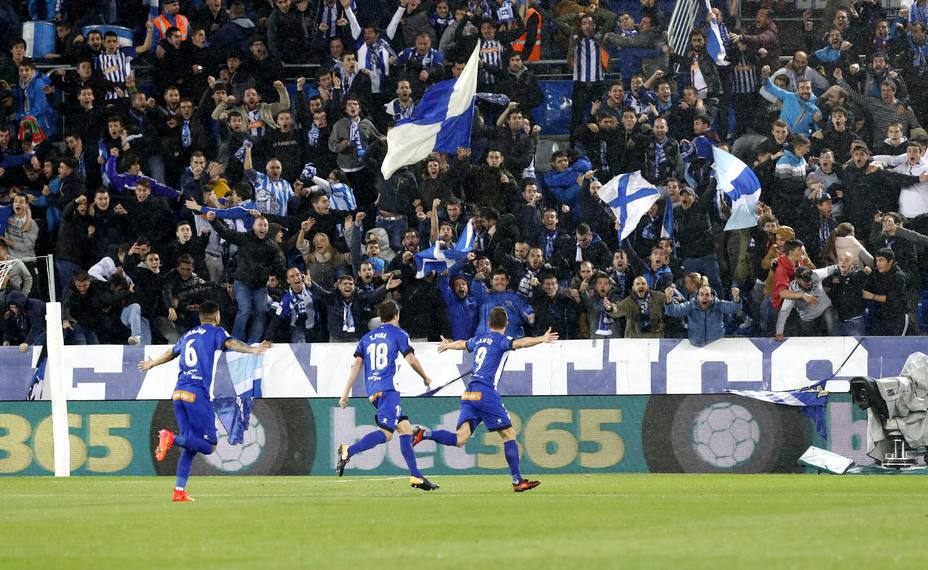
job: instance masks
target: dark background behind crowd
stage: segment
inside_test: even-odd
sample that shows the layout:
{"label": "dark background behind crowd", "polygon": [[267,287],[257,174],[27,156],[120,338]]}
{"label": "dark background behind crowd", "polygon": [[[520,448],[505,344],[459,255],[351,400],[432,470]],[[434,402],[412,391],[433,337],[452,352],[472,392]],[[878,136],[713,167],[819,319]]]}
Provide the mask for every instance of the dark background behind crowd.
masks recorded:
{"label": "dark background behind crowd", "polygon": [[[138,0],[0,0],[0,230],[0,261],[13,260],[0,289],[5,345],[26,346],[41,339],[49,284],[36,256],[55,254],[55,291],[64,304],[67,343],[166,343],[196,324],[199,303],[217,301],[234,335],[246,341],[353,342],[375,323],[373,305],[390,296],[401,306],[401,324],[414,339],[469,338],[498,304],[507,310],[512,336],[554,328],[563,338],[686,338],[699,347],[725,335],[777,336],[918,334],[928,228],[928,136],[922,126],[928,105],[925,2],[891,11],[870,0],[828,0],[825,10],[803,11],[790,2],[712,2],[680,44],[667,34],[674,2],[491,0],[164,0],[156,5]],[[389,128],[412,115],[426,88],[459,75],[478,40],[481,44],[478,95],[471,147],[434,155],[385,179],[380,173]],[[724,232],[732,204],[713,174],[713,146],[730,151],[752,168],[762,183],[757,227]],[[662,195],[625,240],[619,241],[620,221],[598,192],[615,175],[638,170]],[[475,231],[473,252],[444,271],[416,275],[419,251],[455,246],[469,223]],[[568,132],[548,132],[540,125],[560,116],[570,118]],[[567,105],[551,101],[569,79]]]}

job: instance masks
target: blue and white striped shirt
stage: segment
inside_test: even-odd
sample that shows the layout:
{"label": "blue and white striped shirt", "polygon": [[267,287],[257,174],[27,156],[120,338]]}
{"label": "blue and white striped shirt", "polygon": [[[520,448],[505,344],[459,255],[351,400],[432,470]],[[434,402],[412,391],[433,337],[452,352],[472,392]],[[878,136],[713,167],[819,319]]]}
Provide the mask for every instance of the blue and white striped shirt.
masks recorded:
{"label": "blue and white striped shirt", "polygon": [[[108,80],[118,84],[124,84],[131,73],[131,64],[135,50],[130,47],[131,52],[124,51],[126,48],[118,49],[115,54],[110,55],[104,52],[97,57],[97,65],[103,76]],[[107,91],[105,98],[110,101],[119,98],[115,91]]]}
{"label": "blue and white striped shirt", "polygon": [[[495,39],[493,40],[482,40],[479,57],[487,66],[491,66],[498,69],[502,69],[502,54],[505,48],[502,43]],[[486,84],[491,84],[496,83],[496,79],[489,71],[483,71],[481,81]]]}
{"label": "blue and white striped shirt", "polygon": [[287,216],[287,203],[294,195],[291,184],[282,178],[274,182],[266,175],[252,169],[245,172],[255,189],[255,195],[256,209],[262,213],[283,216]]}
{"label": "blue and white striped shirt", "polygon": [[574,55],[573,74],[573,80],[586,83],[593,82],[600,82],[605,80],[605,75],[603,67],[602,53],[598,42],[595,38],[589,37],[584,37],[577,40],[576,51]]}
{"label": "blue and white striped shirt", "polygon": [[357,202],[352,188],[346,184],[340,183],[332,183],[318,176],[314,176],[312,180],[318,188],[325,192],[329,197],[330,201],[330,205],[333,210],[344,211],[354,211],[358,209]]}

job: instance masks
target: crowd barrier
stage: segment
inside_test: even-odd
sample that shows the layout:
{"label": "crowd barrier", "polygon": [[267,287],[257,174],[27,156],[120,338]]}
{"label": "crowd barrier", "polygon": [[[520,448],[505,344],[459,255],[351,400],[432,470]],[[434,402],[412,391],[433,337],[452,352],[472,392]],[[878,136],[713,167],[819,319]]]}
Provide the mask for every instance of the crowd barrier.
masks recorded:
{"label": "crowd barrier", "polygon": [[[499,385],[513,418],[527,473],[614,472],[796,472],[796,458],[810,445],[817,445],[866,464],[866,415],[853,406],[847,394],[830,394],[826,415],[827,440],[816,434],[811,421],[798,410],[729,394],[727,389],[793,389],[827,378],[847,359],[837,378],[867,375],[878,377],[898,374],[909,353],[924,349],[921,337],[865,338],[833,337],[789,339],[781,344],[771,339],[726,338],[699,349],[682,340],[565,341],[512,352]],[[263,358],[261,392],[244,446],[230,446],[222,433],[216,454],[196,460],[195,473],[288,474],[331,474],[337,444],[355,440],[372,429],[372,410],[360,381],[353,386],[351,405],[343,410],[336,406],[355,350],[351,344],[275,345]],[[170,474],[174,462],[152,462],[155,430],[175,425],[170,397],[176,378],[176,361],[143,374],[136,369],[139,360],[161,354],[165,346],[65,346],[65,384],[68,388],[72,472],[76,475],[114,474],[127,475]],[[0,348],[0,469],[2,475],[50,475],[53,461],[49,402],[23,402],[39,354]],[[429,441],[416,448],[424,468],[435,474],[506,473],[500,438],[482,429],[463,449],[439,447]],[[416,397],[426,389],[409,366],[401,365],[397,376],[405,410],[415,424],[454,430],[463,382],[454,383],[435,397]],[[440,384],[471,368],[470,354],[454,351],[438,355],[435,343],[412,343],[427,372]],[[350,474],[402,474],[405,466],[396,441],[353,459]],[[215,386],[233,382],[234,370],[223,355],[218,361]]]}
{"label": "crowd barrier", "polygon": [[[664,339],[571,340],[512,352],[499,385],[502,394],[515,396],[693,394],[721,393],[729,389],[760,390],[786,390],[806,386],[827,377],[851,354],[838,377],[847,378],[863,374],[878,377],[897,374],[909,354],[925,349],[924,337],[865,337],[856,351],[857,339],[848,337],[792,338],[780,343],[772,339],[732,337],[696,349],[687,340]],[[63,356],[67,400],[169,399],[176,379],[177,361],[144,373],[137,370],[138,361],[162,354],[165,346],[65,346]],[[353,358],[355,344],[279,344],[271,348],[263,359],[262,394],[264,398],[339,397]],[[25,400],[40,351],[39,346],[24,354],[10,346],[0,349],[0,400]],[[412,343],[428,374],[440,384],[471,369],[472,355],[454,350],[438,355],[436,343]],[[397,376],[398,388],[405,396],[414,396],[426,390],[416,374],[402,362]],[[218,361],[216,385],[231,382],[231,373],[225,356]],[[460,381],[439,394],[455,397],[464,389]],[[353,389],[353,395],[365,395],[360,378]]]}

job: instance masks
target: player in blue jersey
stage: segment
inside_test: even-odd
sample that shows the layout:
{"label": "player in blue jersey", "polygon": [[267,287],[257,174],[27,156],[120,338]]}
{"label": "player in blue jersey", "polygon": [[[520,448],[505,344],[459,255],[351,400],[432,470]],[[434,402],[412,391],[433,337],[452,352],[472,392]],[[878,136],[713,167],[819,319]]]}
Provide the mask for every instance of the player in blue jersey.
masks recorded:
{"label": "player in blue jersey", "polygon": [[538,486],[540,482],[522,478],[519,467],[519,452],[516,437],[509,415],[496,388],[510,350],[529,347],[558,340],[558,334],[550,328],[541,336],[513,339],[505,334],[508,324],[506,309],[498,306],[491,309],[488,321],[489,331],[466,340],[449,341],[443,337],[437,351],[442,352],[450,349],[474,352],[474,364],[472,378],[462,396],[456,433],[445,430],[427,430],[417,426],[413,433],[413,446],[425,439],[431,440],[443,445],[463,447],[481,422],[491,431],[498,432],[504,442],[504,453],[511,473],[514,492],[523,492]]}
{"label": "player in blue jersey", "polygon": [[217,441],[213,404],[210,399],[210,387],[213,378],[216,351],[232,350],[240,353],[261,354],[271,345],[266,342],[253,347],[233,338],[220,325],[219,307],[216,303],[208,301],[201,304],[199,310],[200,325],[186,332],[174,346],[157,358],[142,361],[137,365],[141,372],[171,361],[180,355],[178,379],[172,396],[176,420],[179,428],[178,434],[166,429],[159,430],[159,442],[155,453],[156,461],[162,461],[171,447],[176,444],[184,449],[178,464],[173,501],[178,502],[194,501],[185,490],[194,457],[198,453],[209,455],[214,451]]}
{"label": "player in blue jersey", "polygon": [[394,376],[396,372],[396,360],[401,353],[413,369],[423,380],[427,387],[431,383],[409,343],[409,336],[399,326],[399,310],[394,301],[387,301],[377,306],[382,325],[362,337],[355,351],[355,360],[348,377],[339,405],[344,408],[348,405],[351,388],[362,367],[365,373],[365,383],[369,399],[376,408],[375,423],[379,429],[369,433],[351,446],[345,444],[338,446],[336,470],[337,476],[342,476],[349,460],[352,456],[390,441],[395,431],[399,433],[401,451],[409,469],[411,486],[426,491],[438,489],[438,485],[426,479],[418,469],[412,443],[412,429],[407,417],[403,414],[399,393],[394,386]]}

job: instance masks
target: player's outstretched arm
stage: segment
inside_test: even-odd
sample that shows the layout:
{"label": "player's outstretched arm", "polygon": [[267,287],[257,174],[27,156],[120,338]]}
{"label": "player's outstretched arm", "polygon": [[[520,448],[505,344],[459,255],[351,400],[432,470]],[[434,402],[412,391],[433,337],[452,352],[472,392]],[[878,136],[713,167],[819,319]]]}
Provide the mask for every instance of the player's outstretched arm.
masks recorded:
{"label": "player's outstretched arm", "polygon": [[226,340],[226,348],[232,351],[249,354],[262,354],[267,351],[267,349],[271,347],[272,343],[266,340],[256,346],[251,346],[233,338]]}
{"label": "player's outstretched arm", "polygon": [[462,340],[452,341],[442,336],[441,341],[438,347],[438,352],[441,353],[447,350],[466,350],[466,341]]}
{"label": "player's outstretched arm", "polygon": [[141,371],[146,371],[157,366],[171,361],[177,356],[173,351],[173,347],[154,359],[148,359],[138,362],[138,369]]}
{"label": "player's outstretched arm", "polygon": [[430,379],[425,372],[420,362],[414,353],[411,352],[404,357],[416,373],[420,375],[423,380],[424,384],[428,387],[431,383]]}
{"label": "player's outstretched arm", "polygon": [[551,328],[547,328],[549,329],[542,335],[534,337],[525,337],[512,341],[512,349],[517,349],[531,347],[543,343],[549,343],[558,340],[558,332],[553,332]]}
{"label": "player's outstretched arm", "polygon": [[363,358],[359,356],[356,356],[344,388],[343,393],[339,401],[339,404],[341,408],[347,407],[349,399],[351,388],[355,380],[363,365]]}

